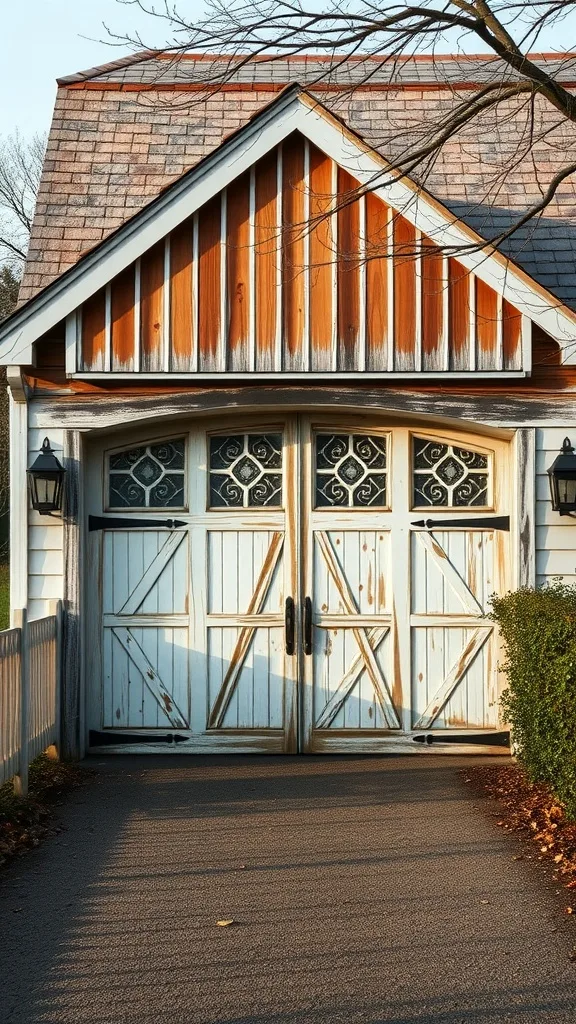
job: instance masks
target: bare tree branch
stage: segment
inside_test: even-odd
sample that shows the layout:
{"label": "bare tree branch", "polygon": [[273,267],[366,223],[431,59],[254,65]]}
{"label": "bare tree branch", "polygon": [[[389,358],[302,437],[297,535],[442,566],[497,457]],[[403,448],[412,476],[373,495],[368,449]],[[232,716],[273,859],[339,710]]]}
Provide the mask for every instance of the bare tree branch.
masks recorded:
{"label": "bare tree branch", "polygon": [[[121,5],[148,15],[156,37],[151,45],[138,34],[127,36],[108,31],[109,39],[116,44],[147,50],[147,56],[171,54],[175,63],[188,51],[215,55],[195,70],[195,79],[215,93],[257,60],[278,61],[304,54],[321,55],[322,63],[309,88],[333,81],[352,53],[362,70],[348,90],[360,89],[385,69],[390,85],[401,82],[404,63],[423,51],[433,55],[445,48],[458,55],[480,49],[488,54],[482,65],[484,82],[465,95],[444,78],[443,61],[436,61],[439,83],[448,88],[452,103],[436,115],[393,132],[377,146],[390,160],[396,177],[412,176],[421,184],[426,184],[435,162],[434,157],[455,139],[491,125],[497,130],[509,129],[510,153],[489,182],[490,193],[477,199],[486,207],[503,186],[509,169],[530,158],[539,145],[552,145],[553,130],[546,121],[546,107],[558,111],[557,130],[568,122],[576,123],[576,95],[562,83],[560,72],[570,66],[576,70],[575,57],[559,54],[556,66],[534,59],[530,51],[546,29],[576,15],[576,0],[511,0],[422,0],[416,3],[400,0],[363,0],[359,3],[332,0],[207,0],[204,17],[197,19],[194,1],[116,0]],[[565,168],[551,180],[539,180],[543,173],[532,159],[539,194],[505,231],[494,231],[484,240],[497,248],[544,210],[557,194],[559,186],[573,174],[574,151],[566,154]],[[525,100],[527,104],[524,127],[517,120]]]}

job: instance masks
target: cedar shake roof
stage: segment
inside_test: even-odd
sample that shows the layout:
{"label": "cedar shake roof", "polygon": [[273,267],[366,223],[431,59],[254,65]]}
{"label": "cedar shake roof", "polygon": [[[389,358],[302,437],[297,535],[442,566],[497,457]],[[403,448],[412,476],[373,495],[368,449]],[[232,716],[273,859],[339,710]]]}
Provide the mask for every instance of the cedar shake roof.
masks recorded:
{"label": "cedar shake roof", "polygon": [[[336,69],[320,57],[306,56],[273,62],[260,60],[232,72],[228,58],[175,58],[139,54],[60,80],[19,302],[27,301],[150,201],[169,184],[214,149],[272,99],[271,92],[298,81],[387,159],[400,158],[409,140],[424,138],[429,127],[474,85],[492,76],[499,62],[491,57],[416,57],[391,66],[374,58],[349,59]],[[523,96],[508,103],[450,140],[429,164],[414,176],[459,218],[484,235],[510,225],[528,205],[538,201],[552,178],[569,162],[576,160],[576,128],[540,99],[535,108],[535,142],[531,151],[528,142],[532,107]],[[508,244],[508,252],[532,277],[571,307],[576,309],[576,182],[574,176],[562,183],[544,215],[515,234]],[[576,87],[576,53],[562,57],[543,55],[537,61],[550,67],[565,84]]]}

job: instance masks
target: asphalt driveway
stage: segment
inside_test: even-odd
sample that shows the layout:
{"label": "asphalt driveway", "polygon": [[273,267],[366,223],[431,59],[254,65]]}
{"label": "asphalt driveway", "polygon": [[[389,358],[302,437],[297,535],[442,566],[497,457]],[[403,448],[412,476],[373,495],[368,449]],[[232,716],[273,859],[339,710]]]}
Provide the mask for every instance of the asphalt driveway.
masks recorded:
{"label": "asphalt driveway", "polygon": [[[517,847],[475,805],[459,775],[460,759],[341,757],[322,758],[95,758],[96,778],[73,795],[61,813],[68,829],[0,875],[0,1021],[4,1024],[168,1024],[372,1022],[567,1022],[576,1021],[576,965],[568,958],[576,936],[558,912],[558,903],[533,864],[512,859]],[[216,927],[218,919],[235,919],[232,927]]]}

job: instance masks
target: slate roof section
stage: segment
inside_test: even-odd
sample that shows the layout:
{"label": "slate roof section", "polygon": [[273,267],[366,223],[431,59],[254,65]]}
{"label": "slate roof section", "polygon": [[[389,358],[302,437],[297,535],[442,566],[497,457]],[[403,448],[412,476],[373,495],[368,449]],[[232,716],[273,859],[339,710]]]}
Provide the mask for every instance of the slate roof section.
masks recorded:
{"label": "slate roof section", "polygon": [[[231,91],[210,88],[189,92],[185,83],[205,84],[207,74],[213,82],[215,70],[225,79],[228,67],[211,60],[165,60],[135,55],[60,81],[20,298],[21,302],[28,300],[155,197],[168,184],[198,162],[272,99],[269,89],[297,81],[306,86],[326,63],[314,58],[277,62],[259,62],[245,69]],[[538,103],[535,110],[536,142],[531,153],[526,143],[531,111],[524,99],[500,106],[497,116],[491,115],[452,138],[432,162],[413,176],[456,215],[486,237],[497,227],[510,225],[530,204],[538,200],[554,175],[576,156],[576,129],[547,104]],[[349,61],[340,67],[334,89],[315,83],[318,98],[387,159],[399,159],[412,140],[422,138],[450,106],[467,94],[455,87],[494,70],[493,59],[444,59],[440,61],[419,58],[404,65],[402,84],[373,83],[384,72],[378,61],[371,61],[372,78],[355,86],[358,73],[366,80],[368,61]],[[510,254],[531,276],[576,310],[576,183],[574,176],[563,182],[543,217],[515,234],[508,247]],[[576,81],[576,54],[562,59],[562,78]],[[442,78],[437,86],[431,75]]]}
{"label": "slate roof section", "polygon": [[[305,87],[331,85],[343,88],[369,81],[371,86],[386,85],[451,84],[484,83],[493,79],[494,73],[514,81],[520,77],[505,63],[493,56],[438,55],[433,59],[428,55],[399,57],[393,61],[372,55],[358,56],[339,63],[314,55],[299,55],[274,60],[260,59],[243,65],[235,58],[198,55],[175,56],[144,53],[138,54],[57,80],[63,86],[87,81],[123,85],[186,85],[217,81],[240,85],[269,84],[287,85],[297,80]],[[538,55],[538,63],[563,82],[576,82],[576,54],[560,55]]]}

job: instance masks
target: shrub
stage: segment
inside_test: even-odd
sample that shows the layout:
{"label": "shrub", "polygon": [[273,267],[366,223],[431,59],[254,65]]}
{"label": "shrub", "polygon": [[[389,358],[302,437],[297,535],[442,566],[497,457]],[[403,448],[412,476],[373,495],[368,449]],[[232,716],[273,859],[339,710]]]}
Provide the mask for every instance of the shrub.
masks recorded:
{"label": "shrub", "polygon": [[502,706],[507,720],[511,727],[519,760],[532,782],[545,782],[564,805],[568,816],[576,820],[576,586],[568,586],[557,580],[547,587],[539,589],[524,588],[501,597],[495,595],[491,601],[492,611],[490,617],[498,623],[505,648],[505,660],[502,667],[507,677],[508,686],[502,697]]}

